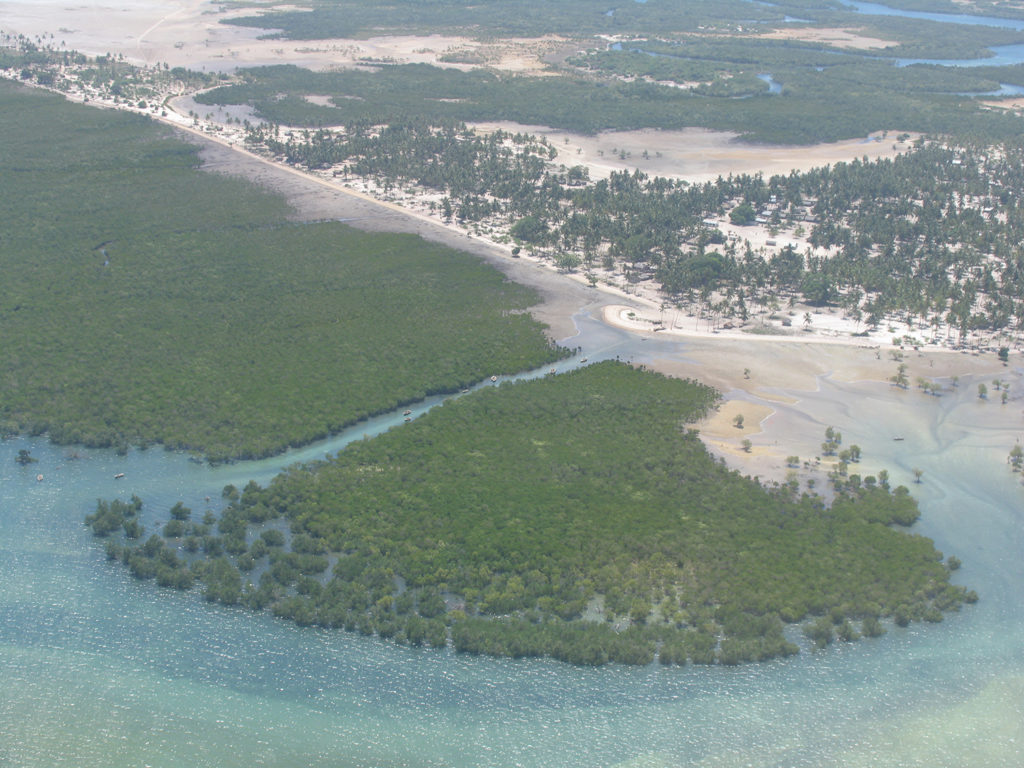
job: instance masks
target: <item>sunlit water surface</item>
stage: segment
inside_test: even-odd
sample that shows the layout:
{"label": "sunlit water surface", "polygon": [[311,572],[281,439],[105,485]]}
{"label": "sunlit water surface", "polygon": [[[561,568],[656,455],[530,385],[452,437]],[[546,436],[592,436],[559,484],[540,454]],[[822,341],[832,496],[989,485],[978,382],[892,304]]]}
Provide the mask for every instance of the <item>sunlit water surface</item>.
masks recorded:
{"label": "sunlit water surface", "polygon": [[[206,605],[195,593],[183,595],[136,582],[109,562],[81,522],[98,497],[143,496],[150,527],[179,499],[198,512],[216,503],[225,483],[267,482],[281,466],[338,450],[346,441],[402,422],[401,414],[360,426],[347,436],[275,460],[209,468],[157,449],[120,456],[86,449],[78,459],[42,440],[15,439],[0,443],[0,575],[0,765],[23,766],[831,766],[1020,766],[1024,758],[1024,625],[1021,488],[1003,461],[1021,421],[1021,403],[979,403],[971,381],[941,399],[894,390],[879,384],[840,385],[824,377],[816,393],[798,393],[798,404],[778,407],[779,427],[810,436],[833,424],[898,482],[909,482],[911,467],[924,468],[924,482],[915,488],[925,514],[916,529],[965,562],[956,579],[978,590],[983,600],[938,624],[891,630],[883,638],[741,668],[577,668],[545,660],[497,660],[403,647],[342,632],[302,629],[264,615]],[[645,360],[686,357],[685,344],[653,339],[643,341],[580,317],[582,357]],[[39,462],[22,469],[13,461],[18,449],[28,447]]]}

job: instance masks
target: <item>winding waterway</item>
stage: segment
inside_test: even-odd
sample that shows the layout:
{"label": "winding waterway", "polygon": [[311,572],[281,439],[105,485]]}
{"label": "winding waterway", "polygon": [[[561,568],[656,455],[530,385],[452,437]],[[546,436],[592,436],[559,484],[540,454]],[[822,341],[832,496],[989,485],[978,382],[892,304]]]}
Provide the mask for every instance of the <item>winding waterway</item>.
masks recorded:
{"label": "winding waterway", "polygon": [[[1021,402],[979,404],[968,381],[953,395],[935,399],[875,384],[841,384],[824,376],[817,391],[795,393],[794,404],[776,404],[780,429],[819,435],[823,424],[832,424],[905,483],[913,465],[925,470],[925,483],[915,488],[925,514],[916,529],[965,562],[956,579],[977,589],[983,601],[938,624],[890,630],[885,637],[746,668],[579,668],[545,660],[506,661],[400,647],[351,634],[299,628],[266,616],[204,604],[196,594],[183,595],[136,582],[108,561],[81,523],[97,497],[141,495],[151,523],[179,499],[198,511],[227,483],[266,482],[284,465],[339,450],[346,441],[400,424],[400,413],[369,422],[329,442],[272,460],[210,468],[157,449],[120,456],[92,449],[71,460],[68,449],[25,438],[0,442],[0,572],[4,577],[0,611],[0,764],[15,766],[798,766],[1020,766],[1024,750],[1024,600],[1018,588],[1024,575],[1023,491],[1000,459],[1021,417]],[[687,358],[685,342],[638,338],[580,316],[580,334],[568,341],[592,361],[615,356],[640,362]],[[20,448],[29,448],[39,463],[22,468],[12,460]]]}
{"label": "winding waterway", "polygon": [[840,0],[841,3],[860,13],[868,15],[893,16],[930,21],[977,26],[985,26],[1018,30],[1024,30],[1024,19],[1003,18],[984,15],[943,13],[899,9],[876,3],[862,2],[858,0]]}

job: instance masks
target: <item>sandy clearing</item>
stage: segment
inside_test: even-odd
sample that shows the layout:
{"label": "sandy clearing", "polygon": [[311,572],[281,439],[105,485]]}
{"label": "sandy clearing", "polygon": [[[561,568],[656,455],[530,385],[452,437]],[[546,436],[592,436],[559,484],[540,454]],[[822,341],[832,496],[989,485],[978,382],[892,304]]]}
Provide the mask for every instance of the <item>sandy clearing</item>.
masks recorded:
{"label": "sandy clearing", "polygon": [[979,102],[983,105],[999,109],[1020,111],[1024,109],[1024,98],[1009,98],[1007,99],[998,99],[986,100]]}
{"label": "sandy clearing", "polygon": [[907,133],[908,140],[897,143],[898,130],[879,132],[866,137],[807,146],[793,146],[754,144],[737,141],[737,134],[697,128],[674,130],[643,129],[631,131],[603,132],[593,136],[584,136],[543,126],[519,124],[507,121],[475,122],[474,128],[484,132],[499,130],[530,133],[547,138],[558,153],[555,161],[568,167],[583,165],[588,168],[592,179],[607,178],[613,172],[640,170],[645,174],[701,183],[732,175],[761,173],[769,175],[809,170],[838,162],[892,157],[909,149],[918,134]]}
{"label": "sandy clearing", "polygon": [[885,40],[859,34],[860,30],[853,28],[835,28],[794,27],[783,29],[778,29],[760,36],[762,38],[784,40],[796,40],[810,42],[822,43],[836,47],[860,50],[880,49],[898,45],[898,41]]}
{"label": "sandy clearing", "polygon": [[[700,429],[703,436],[714,439],[733,442],[747,439],[762,433],[762,422],[767,419],[774,413],[773,409],[765,405],[736,399],[724,401],[717,410],[701,423]],[[736,426],[736,417],[742,417],[742,426]]]}
{"label": "sandy clearing", "polygon": [[[690,337],[680,338],[679,354],[644,361],[645,367],[671,376],[696,379],[721,391],[725,399],[718,411],[694,425],[707,448],[730,467],[746,474],[781,483],[796,475],[805,489],[812,480],[818,490],[828,489],[827,474],[835,468],[837,458],[820,455],[824,427],[856,407],[864,414],[865,422],[857,432],[866,429],[882,441],[897,437],[902,433],[873,417],[876,402],[896,400],[904,415],[932,413],[941,401],[915,387],[917,375],[938,383],[948,396],[975,399],[986,418],[1003,419],[1008,426],[1020,418],[1019,406],[1001,405],[992,381],[1018,381],[1018,370],[1005,367],[992,354],[978,357],[939,351],[904,354],[911,387],[903,391],[888,382],[899,364],[883,351],[877,358],[874,350],[846,345],[805,342],[764,343],[757,339]],[[886,465],[870,454],[850,472],[873,474]],[[989,400],[976,400],[974,390],[980,381],[989,384]],[[822,395],[826,391],[827,410],[836,415],[822,417]],[[744,429],[737,429],[732,421],[737,414],[744,415]],[[987,436],[992,428],[977,424],[978,439]],[[786,459],[794,454],[802,458],[797,468],[791,467]],[[831,386],[823,390],[824,383],[840,384],[838,392]],[[750,440],[749,451],[743,447],[744,438]],[[954,388],[953,376],[963,380]],[[899,478],[896,482],[907,483],[910,478]]]}

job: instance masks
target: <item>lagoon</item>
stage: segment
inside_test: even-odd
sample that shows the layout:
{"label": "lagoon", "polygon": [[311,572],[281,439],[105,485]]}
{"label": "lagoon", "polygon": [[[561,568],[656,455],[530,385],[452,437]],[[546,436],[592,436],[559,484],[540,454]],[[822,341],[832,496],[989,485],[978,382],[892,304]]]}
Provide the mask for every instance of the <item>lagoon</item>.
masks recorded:
{"label": "lagoon", "polygon": [[[21,766],[311,766],[678,766],[1019,766],[1024,750],[1024,601],[1018,588],[1024,574],[1023,488],[1002,462],[1021,420],[1020,371],[1008,371],[1015,395],[1007,406],[978,403],[971,381],[939,399],[868,382],[849,384],[821,376],[816,392],[790,391],[790,403],[774,402],[773,431],[798,441],[819,440],[824,424],[834,425],[900,482],[909,483],[913,465],[925,469],[924,484],[914,487],[924,514],[916,529],[965,562],[956,580],[978,590],[982,601],[939,624],[891,630],[882,638],[763,664],[736,668],[577,668],[547,660],[500,660],[401,647],[356,635],[308,629],[136,582],[107,559],[81,522],[98,497],[141,495],[150,528],[179,499],[200,513],[226,483],[267,482],[282,466],[342,449],[346,440],[402,423],[398,413],[360,426],[337,438],[276,459],[211,468],[161,450],[131,451],[125,456],[89,450],[79,459],[41,439],[17,438],[0,443],[0,567],[5,576],[0,606],[0,762]],[[686,341],[634,336],[580,315],[579,334],[565,343],[582,348],[564,367],[617,356],[640,363],[689,360]],[[24,447],[40,461],[23,469],[12,459]]]}

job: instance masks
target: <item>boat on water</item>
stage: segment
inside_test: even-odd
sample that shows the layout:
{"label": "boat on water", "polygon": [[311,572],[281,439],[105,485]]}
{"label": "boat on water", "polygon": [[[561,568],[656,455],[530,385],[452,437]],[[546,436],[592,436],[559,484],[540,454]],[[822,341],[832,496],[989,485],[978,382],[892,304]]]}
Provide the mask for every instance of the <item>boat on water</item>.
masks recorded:
{"label": "boat on water", "polygon": [[125,475],[126,474],[122,472],[114,475],[114,479],[122,479]]}

